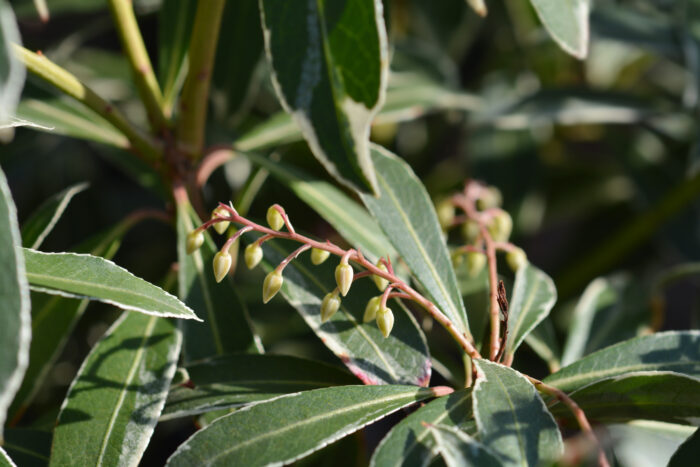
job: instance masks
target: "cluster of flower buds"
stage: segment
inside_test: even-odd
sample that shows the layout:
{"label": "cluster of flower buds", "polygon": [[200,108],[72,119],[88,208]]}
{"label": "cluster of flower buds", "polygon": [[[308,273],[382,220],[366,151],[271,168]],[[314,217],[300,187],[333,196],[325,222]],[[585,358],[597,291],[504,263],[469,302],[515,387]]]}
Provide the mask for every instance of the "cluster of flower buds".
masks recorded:
{"label": "cluster of flower buds", "polygon": [[[287,264],[307,249],[311,249],[311,260],[314,265],[320,265],[328,259],[332,252],[341,256],[341,260],[335,270],[335,280],[337,287],[323,298],[320,313],[321,321],[326,322],[340,309],[341,298],[347,295],[354,280],[360,277],[371,276],[379,289],[383,294],[370,300],[365,310],[363,322],[369,322],[375,320],[380,331],[386,338],[390,335],[394,322],[393,312],[385,305],[391,291],[388,279],[368,271],[355,275],[350,259],[367,268],[378,270],[383,273],[392,274],[390,263],[382,260],[373,265],[355,250],[343,250],[329,242],[323,243],[314,241],[295,232],[283,208],[276,204],[268,209],[266,218],[269,229],[243,218],[231,207],[221,205],[214,210],[209,221],[188,234],[186,242],[186,251],[190,254],[200,248],[204,242],[204,230],[212,225],[219,234],[224,234],[228,231],[232,221],[244,225],[239,230],[233,229],[233,233],[227,240],[221,250],[216,253],[213,260],[213,270],[216,281],[221,282],[229,273],[233,260],[228,250],[240,236],[249,231],[255,231],[265,234],[246,247],[244,253],[245,264],[250,269],[255,268],[263,258],[262,243],[271,238],[285,238],[297,241],[304,244],[285,259],[264,278],[262,296],[264,304],[268,302],[281,290],[284,281],[282,273]],[[280,232],[286,224],[288,232]]]}

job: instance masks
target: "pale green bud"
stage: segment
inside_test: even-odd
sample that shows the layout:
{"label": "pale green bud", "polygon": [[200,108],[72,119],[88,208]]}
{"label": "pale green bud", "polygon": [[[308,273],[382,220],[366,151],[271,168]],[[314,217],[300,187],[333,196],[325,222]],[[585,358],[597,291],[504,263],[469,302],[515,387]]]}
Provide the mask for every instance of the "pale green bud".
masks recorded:
{"label": "pale green bud", "polygon": [[380,307],[381,303],[382,296],[376,296],[369,300],[364,311],[363,322],[367,323],[376,319],[377,313]]}
{"label": "pale green bud", "polygon": [[227,252],[220,251],[215,254],[213,262],[213,267],[215,278],[217,282],[221,282],[225,278],[229,271],[232,263],[232,256]]}
{"label": "pale green bud", "polygon": [[[380,291],[384,291],[388,285],[389,281],[388,280],[377,275],[372,275],[372,279]],[[378,269],[388,273],[388,270],[384,263],[378,262],[376,265]]]}
{"label": "pale green bud", "polygon": [[477,208],[480,210],[484,210],[500,206],[502,202],[502,195],[499,189],[493,186],[490,186],[484,190],[480,197],[477,201]]}
{"label": "pale green bud", "polygon": [[476,221],[472,220],[468,220],[462,224],[461,230],[462,236],[467,244],[473,244],[479,236],[481,231],[479,225]]}
{"label": "pale green bud", "polygon": [[516,273],[521,267],[525,266],[528,262],[527,256],[525,252],[520,248],[516,248],[507,252],[506,256],[506,260],[510,268]]}
{"label": "pale green bud", "polygon": [[282,216],[278,210],[272,205],[267,212],[266,218],[269,226],[274,230],[279,231],[284,225],[284,220]]}
{"label": "pale green bud", "polygon": [[311,260],[314,265],[319,265],[326,261],[326,259],[330,256],[330,252],[328,251],[315,248],[312,248],[311,255]]}
{"label": "pale green bud", "polygon": [[283,278],[281,273],[274,270],[266,276],[263,285],[263,303],[269,302],[279,291],[283,283]]}
{"label": "pale green bud", "polygon": [[[231,222],[225,221],[221,221],[212,225],[218,234],[223,235],[227,230]],[[222,207],[218,207],[212,212],[211,219],[219,217],[223,217],[228,214],[226,210]]]}
{"label": "pale green bud", "polygon": [[487,258],[485,254],[477,252],[469,252],[466,254],[467,264],[467,272],[470,277],[476,277],[482,270],[486,266]]}
{"label": "pale green bud", "polygon": [[321,307],[321,319],[322,323],[327,321],[336,313],[340,306],[341,301],[337,293],[332,292],[325,295]]}
{"label": "pale green bud", "polygon": [[377,311],[376,319],[378,328],[379,328],[385,338],[389,336],[393,327],[394,323],[394,316],[391,310],[387,307],[383,307]]}
{"label": "pale green bud", "polygon": [[458,251],[451,254],[452,263],[455,268],[460,266],[463,264],[465,255],[460,251]]}
{"label": "pale green bud", "polygon": [[512,231],[513,224],[511,216],[506,211],[499,211],[491,220],[488,226],[488,230],[494,241],[501,242],[507,241]]}
{"label": "pale green bud", "polygon": [[345,263],[340,263],[335,270],[335,278],[339,289],[342,296],[346,296],[351,286],[353,279],[354,274],[353,269],[349,264]]}
{"label": "pale green bud", "polygon": [[204,235],[202,231],[194,231],[188,233],[186,241],[186,250],[187,254],[190,254],[197,250],[201,247],[204,242]]}
{"label": "pale green bud", "polygon": [[447,229],[453,223],[455,216],[455,207],[449,199],[445,199],[439,203],[436,208],[436,211],[440,225],[443,229]]}
{"label": "pale green bud", "polygon": [[248,269],[252,269],[256,267],[263,258],[263,251],[258,243],[252,243],[245,248],[244,256],[246,265]]}

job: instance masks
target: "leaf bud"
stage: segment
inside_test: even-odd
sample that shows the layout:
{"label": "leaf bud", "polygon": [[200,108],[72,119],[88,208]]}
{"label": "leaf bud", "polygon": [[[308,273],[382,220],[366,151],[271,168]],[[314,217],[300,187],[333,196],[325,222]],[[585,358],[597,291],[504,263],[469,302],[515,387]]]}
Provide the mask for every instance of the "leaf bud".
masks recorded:
{"label": "leaf bud", "polygon": [[477,208],[482,211],[488,209],[498,207],[502,204],[502,195],[500,191],[496,186],[490,186],[484,189],[480,197],[477,201]]}
{"label": "leaf bud", "polygon": [[[388,285],[389,281],[386,279],[377,275],[372,275],[372,279],[380,291],[384,291]],[[376,265],[378,269],[379,269],[385,272],[389,272],[386,266],[383,262],[379,261]]]}
{"label": "leaf bud", "polygon": [[488,226],[488,230],[494,241],[501,242],[509,241],[508,240],[512,231],[513,224],[511,216],[506,211],[499,211],[491,220]]}
{"label": "leaf bud", "polygon": [[336,291],[326,294],[322,302],[321,309],[321,322],[324,323],[327,321],[336,313],[340,306],[341,301]]}
{"label": "leaf bud", "polygon": [[319,265],[326,261],[326,259],[330,256],[330,252],[328,251],[316,248],[312,248],[311,255],[311,260],[314,265]]}
{"label": "leaf bud", "polygon": [[516,273],[521,267],[525,266],[528,262],[527,256],[523,249],[519,248],[516,248],[507,252],[506,256],[506,260],[510,268]]}
{"label": "leaf bud", "polygon": [[370,299],[366,305],[363,317],[363,322],[366,323],[370,322],[376,319],[377,313],[381,305],[382,295],[376,296]]}
{"label": "leaf bud", "polygon": [[282,216],[278,210],[275,206],[270,206],[267,212],[266,218],[269,226],[274,230],[279,231],[284,225],[284,220]]}
{"label": "leaf bud", "polygon": [[445,199],[437,204],[436,211],[440,225],[444,230],[451,226],[454,220],[455,216],[455,207],[449,199]]}
{"label": "leaf bud", "polygon": [[471,251],[466,254],[466,258],[467,262],[466,264],[469,277],[475,277],[482,271],[486,264],[487,258],[485,254],[478,252],[473,252]]}
{"label": "leaf bud", "polygon": [[[230,224],[230,221],[221,221],[212,225],[218,234],[223,235],[227,230]],[[226,210],[221,207],[217,207],[212,213],[211,218],[212,220],[219,217],[223,217],[228,214]]]}
{"label": "leaf bud", "polygon": [[188,233],[186,241],[186,250],[187,254],[191,254],[200,248],[204,242],[204,235],[202,231],[195,230]]}
{"label": "leaf bud", "polygon": [[263,251],[260,245],[256,241],[245,248],[244,256],[246,265],[251,270],[257,266],[263,257]]}
{"label": "leaf bud", "polygon": [[225,278],[229,271],[232,264],[232,259],[231,255],[227,252],[220,251],[215,254],[213,262],[213,268],[216,281],[219,283]]}
{"label": "leaf bud", "polygon": [[342,262],[335,268],[335,278],[340,292],[342,296],[346,296],[351,286],[353,279],[354,274],[352,266],[347,263]]}
{"label": "leaf bud", "polygon": [[479,225],[476,221],[470,219],[464,222],[461,227],[461,233],[463,238],[467,244],[471,244],[475,242],[479,236],[481,232]]}
{"label": "leaf bud", "polygon": [[378,328],[379,328],[385,338],[389,336],[393,327],[394,323],[394,316],[391,310],[387,307],[383,307],[377,311],[376,319]]}
{"label": "leaf bud", "polygon": [[279,291],[283,283],[283,278],[281,273],[273,269],[266,277],[263,284],[263,303],[268,303]]}

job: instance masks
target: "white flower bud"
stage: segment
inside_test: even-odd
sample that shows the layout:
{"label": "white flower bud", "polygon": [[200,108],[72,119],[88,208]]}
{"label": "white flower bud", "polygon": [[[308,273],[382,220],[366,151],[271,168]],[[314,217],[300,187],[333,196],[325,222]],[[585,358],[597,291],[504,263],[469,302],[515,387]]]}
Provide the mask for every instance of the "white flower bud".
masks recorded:
{"label": "white flower bud", "polygon": [[378,328],[379,328],[385,338],[389,336],[393,327],[394,323],[394,317],[392,311],[388,307],[384,307],[377,311],[376,319]]}
{"label": "white flower bud", "polygon": [[366,323],[373,321],[376,317],[376,316],[381,304],[381,300],[382,296],[376,296],[369,300],[364,311],[363,322]]}
{"label": "white flower bud", "polygon": [[346,296],[351,286],[353,279],[354,275],[353,268],[347,263],[340,263],[335,270],[335,278],[339,289],[342,296]]}
{"label": "white flower bud", "polygon": [[[372,275],[373,281],[380,291],[384,291],[388,285],[389,281],[388,280],[377,275]],[[376,265],[379,269],[385,272],[389,272],[387,268],[382,262],[378,262]]]}
{"label": "white flower bud", "polygon": [[204,242],[204,235],[202,231],[194,231],[188,233],[186,241],[186,250],[187,254],[190,254],[197,250],[201,247]]}
{"label": "white flower bud", "polygon": [[244,257],[246,265],[251,270],[257,266],[263,257],[263,251],[258,243],[252,243],[245,248]]}
{"label": "white flower bud", "polygon": [[323,263],[330,256],[330,252],[328,251],[315,248],[312,248],[311,255],[311,260],[314,265],[319,265]]}
{"label": "white flower bud", "polygon": [[[230,221],[221,221],[212,225],[218,234],[223,235],[227,230],[230,224]],[[212,213],[211,218],[212,219],[219,217],[224,217],[229,213],[225,209],[221,207],[217,207]]]}
{"label": "white flower bud", "polygon": [[323,324],[330,319],[337,311],[340,307],[341,301],[337,293],[331,293],[325,294],[321,307],[321,320]]}
{"label": "white flower bud", "polygon": [[517,272],[521,267],[525,266],[528,262],[527,256],[525,252],[521,248],[517,248],[510,251],[506,254],[506,260],[508,264],[512,271]]}
{"label": "white flower bud", "polygon": [[270,206],[267,212],[266,218],[269,226],[274,230],[279,231],[284,225],[284,220],[282,216],[279,211],[274,206]]}
{"label": "white flower bud", "polygon": [[232,264],[232,256],[227,252],[220,251],[215,254],[213,262],[213,267],[215,278],[217,282],[221,282],[225,278],[229,271]]}
{"label": "white flower bud", "polygon": [[268,303],[279,291],[283,283],[283,278],[280,272],[273,270],[266,277],[263,284],[263,303]]}

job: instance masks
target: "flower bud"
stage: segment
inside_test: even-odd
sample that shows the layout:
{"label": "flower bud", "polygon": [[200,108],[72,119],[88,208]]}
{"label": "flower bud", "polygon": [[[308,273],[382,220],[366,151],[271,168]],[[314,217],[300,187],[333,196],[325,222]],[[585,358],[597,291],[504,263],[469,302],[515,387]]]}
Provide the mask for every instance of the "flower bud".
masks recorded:
{"label": "flower bud", "polygon": [[204,235],[202,231],[195,230],[188,233],[186,241],[186,250],[187,254],[190,254],[197,250],[201,247],[204,242]]}
{"label": "flower bud", "polygon": [[502,195],[500,191],[496,186],[490,186],[484,189],[480,197],[477,201],[477,208],[482,211],[488,209],[501,206],[502,200]]}
{"label": "flower bud", "polygon": [[376,319],[378,328],[379,328],[385,338],[389,336],[393,327],[394,323],[394,317],[392,311],[387,307],[383,307],[377,311]]}
{"label": "flower bud", "polygon": [[244,256],[246,265],[251,270],[257,266],[263,257],[263,250],[256,241],[245,248]]}
{"label": "flower bud", "polygon": [[315,248],[312,248],[311,255],[311,260],[314,265],[319,265],[323,263],[330,256],[330,252],[323,250]]}
{"label": "flower bud", "polygon": [[274,270],[266,276],[263,285],[263,303],[267,303],[277,294],[281,287],[283,283],[283,278],[281,273]]}
{"label": "flower bud", "polygon": [[453,266],[453,267],[457,268],[463,264],[465,255],[461,251],[457,251],[452,253],[451,254],[451,258]]}
{"label": "flower bud", "polygon": [[[377,275],[372,275],[372,279],[380,291],[384,291],[386,288],[389,282],[388,280]],[[379,269],[385,272],[388,272],[386,265],[380,261],[376,265],[378,269]]]}
{"label": "flower bud", "polygon": [[512,231],[513,224],[511,216],[506,211],[499,211],[491,220],[488,226],[488,230],[494,241],[501,242],[507,241]]}
{"label": "flower bud", "polygon": [[[227,230],[230,224],[230,221],[221,221],[212,225],[218,234],[223,235]],[[214,219],[218,217],[223,217],[228,214],[226,210],[222,207],[218,207],[212,212],[211,219]]]}
{"label": "flower bud", "polygon": [[527,256],[525,252],[520,248],[516,248],[506,253],[506,260],[510,268],[516,273],[521,267],[525,266],[528,262]]}
{"label": "flower bud", "polygon": [[215,278],[218,284],[225,278],[229,271],[232,263],[232,259],[231,255],[227,252],[220,251],[215,254],[213,262],[213,267]]}
{"label": "flower bud", "polygon": [[381,303],[382,296],[376,296],[369,300],[364,311],[363,322],[367,323],[374,320],[380,307]]}
{"label": "flower bud", "polygon": [[341,301],[336,292],[332,292],[327,294],[326,294],[322,302],[321,309],[321,322],[324,323],[327,321],[336,313],[340,306]]}
{"label": "flower bud", "polygon": [[455,216],[455,207],[449,199],[445,199],[439,203],[436,208],[436,211],[440,225],[443,229],[447,229],[453,223]]}
{"label": "flower bud", "polygon": [[268,225],[274,230],[279,231],[284,225],[284,220],[282,216],[279,211],[274,207],[276,206],[272,206],[268,209],[266,217]]}
{"label": "flower bud", "polygon": [[339,289],[342,296],[346,296],[349,290],[352,283],[354,274],[353,269],[348,263],[341,263],[335,268],[335,278]]}
{"label": "flower bud", "polygon": [[476,221],[470,219],[463,223],[461,229],[462,236],[466,243],[470,244],[474,243],[479,236],[481,231],[479,225]]}
{"label": "flower bud", "polygon": [[485,254],[478,252],[469,252],[466,254],[467,264],[467,270],[469,277],[476,277],[482,270],[486,264],[487,258]]}

